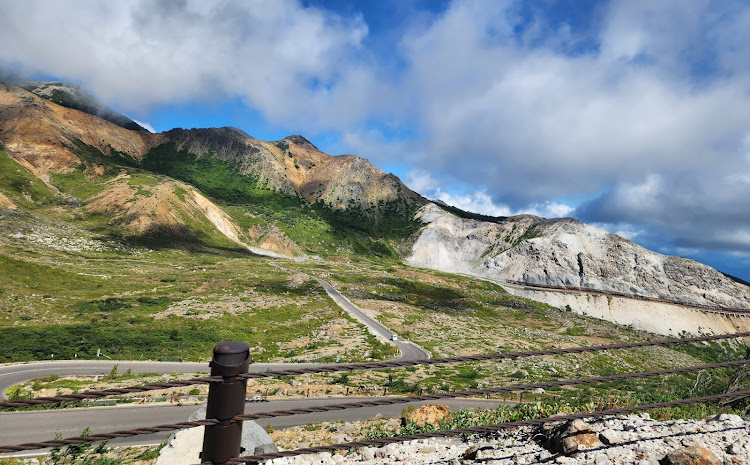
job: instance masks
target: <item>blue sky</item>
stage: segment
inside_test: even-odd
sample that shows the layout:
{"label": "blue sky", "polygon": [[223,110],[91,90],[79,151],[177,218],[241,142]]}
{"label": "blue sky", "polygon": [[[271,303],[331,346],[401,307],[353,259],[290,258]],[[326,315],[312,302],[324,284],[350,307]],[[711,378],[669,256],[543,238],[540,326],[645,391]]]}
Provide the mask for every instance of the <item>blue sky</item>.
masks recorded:
{"label": "blue sky", "polygon": [[160,131],[176,127],[236,126],[266,141],[301,133],[329,154],[356,153],[398,176],[421,194],[470,210],[497,215],[531,213],[543,216],[572,216],[617,233],[652,249],[700,260],[750,281],[750,85],[750,3],[745,0],[602,0],[392,0],[355,2],[318,0],[197,1],[191,0],[109,2],[89,0],[25,1],[0,0],[0,66],[28,76],[47,76],[80,84],[107,104]]}

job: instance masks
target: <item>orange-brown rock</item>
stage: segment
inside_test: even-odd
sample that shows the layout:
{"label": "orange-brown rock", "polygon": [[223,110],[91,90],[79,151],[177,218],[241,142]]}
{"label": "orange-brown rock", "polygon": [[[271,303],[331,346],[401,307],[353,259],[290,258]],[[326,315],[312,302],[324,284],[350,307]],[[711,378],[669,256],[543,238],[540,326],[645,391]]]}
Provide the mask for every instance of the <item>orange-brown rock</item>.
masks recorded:
{"label": "orange-brown rock", "polygon": [[719,465],[723,463],[713,452],[701,446],[695,445],[676,450],[668,454],[660,463],[664,463],[666,465]]}
{"label": "orange-brown rock", "polygon": [[96,148],[106,155],[114,150],[128,155],[140,160],[150,148],[160,143],[162,136],[146,132],[129,130],[77,110],[66,108],[46,100],[18,87],[0,87],[0,139],[4,143],[6,152],[14,159],[49,185],[51,174],[70,171],[81,163],[80,159],[70,150],[78,141]]}
{"label": "orange-brown rock", "polygon": [[302,254],[301,248],[287,236],[276,225],[270,225],[266,227],[262,227],[255,225],[248,230],[248,234],[252,240],[256,243],[258,247],[278,253],[290,256],[296,256]]}
{"label": "orange-brown rock", "polygon": [[561,426],[553,435],[551,439],[555,449],[559,452],[566,455],[572,454],[576,452],[603,446],[597,435],[591,431],[590,426],[578,418]]}
{"label": "orange-brown rock", "polygon": [[242,243],[238,229],[229,216],[189,185],[173,181],[165,181],[152,186],[139,186],[138,191],[127,183],[128,175],[123,175],[110,181],[111,187],[88,200],[85,208],[92,213],[106,214],[112,218],[114,223],[128,230],[142,234],[169,234],[181,237],[190,237],[195,233],[188,223],[211,225],[233,242]]}
{"label": "orange-brown rock", "polygon": [[406,202],[422,201],[421,197],[409,189],[394,175],[384,173],[363,158],[353,155],[332,156],[322,152],[301,136],[295,135],[276,142],[269,142],[258,140],[235,128],[211,128],[207,129],[173,129],[163,134],[180,149],[198,155],[213,153],[220,159],[237,165],[241,173],[254,175],[259,182],[274,190],[298,197],[312,204],[319,200],[334,208],[356,208],[376,218],[379,208],[386,203],[395,203],[403,208]]}
{"label": "orange-brown rock", "polygon": [[0,193],[0,209],[16,209],[16,207],[14,203],[7,197],[4,194]]}
{"label": "orange-brown rock", "polygon": [[414,422],[421,426],[428,424],[438,425],[440,421],[449,416],[451,411],[447,405],[443,404],[426,404],[408,413],[405,418],[407,422]]}

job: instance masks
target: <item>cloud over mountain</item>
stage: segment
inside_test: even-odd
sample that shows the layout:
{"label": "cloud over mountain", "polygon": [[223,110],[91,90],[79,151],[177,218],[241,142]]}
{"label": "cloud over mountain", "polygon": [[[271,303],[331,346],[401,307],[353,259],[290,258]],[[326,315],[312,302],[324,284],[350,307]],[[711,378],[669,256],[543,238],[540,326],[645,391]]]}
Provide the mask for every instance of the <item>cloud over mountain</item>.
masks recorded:
{"label": "cloud over mountain", "polygon": [[750,252],[750,74],[750,8],[746,1],[670,0],[618,0],[594,2],[550,1],[542,7],[518,0],[459,0],[394,23],[398,30],[386,30],[353,9],[341,10],[321,0],[307,4],[293,0],[246,2],[76,2],[2,2],[0,64],[28,73],[41,72],[77,81],[113,105],[147,119],[149,107],[192,99],[239,98],[269,121],[309,134],[334,134],[342,151],[362,154],[381,166],[396,162],[477,188],[467,198],[454,200],[464,206],[515,212],[549,205],[538,213],[562,211],[558,206],[582,204],[572,214],[584,220],[649,231],[670,246],[705,247],[737,253]]}

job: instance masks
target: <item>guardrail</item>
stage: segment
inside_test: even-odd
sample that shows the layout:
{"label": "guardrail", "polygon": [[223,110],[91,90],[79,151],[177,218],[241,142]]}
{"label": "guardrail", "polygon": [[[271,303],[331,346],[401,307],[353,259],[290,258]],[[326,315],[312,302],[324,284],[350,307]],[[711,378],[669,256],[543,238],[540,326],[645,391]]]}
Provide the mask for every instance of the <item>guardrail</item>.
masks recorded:
{"label": "guardrail", "polygon": [[0,402],[0,408],[21,407],[97,398],[112,395],[210,383],[206,419],[172,424],[26,444],[0,446],[0,453],[9,453],[90,442],[204,426],[205,430],[201,459],[203,464],[222,464],[259,463],[269,459],[368,446],[373,446],[418,439],[497,431],[503,429],[583,418],[593,418],[703,402],[750,396],[750,390],[629,407],[459,429],[344,443],[249,456],[240,456],[242,421],[347,409],[453,398],[527,391],[539,388],[580,385],[642,378],[750,365],[748,359],[654,371],[542,382],[414,396],[399,396],[332,405],[249,414],[244,414],[245,397],[247,380],[292,375],[392,368],[422,365],[526,358],[545,355],[562,355],[724,340],[750,337],[750,332],[676,339],[666,339],[620,344],[452,357],[410,361],[394,361],[348,364],[341,364],[253,373],[247,373],[250,363],[249,346],[242,342],[224,342],[215,346],[211,363],[211,376],[189,380],[86,392],[82,393],[17,401]]}

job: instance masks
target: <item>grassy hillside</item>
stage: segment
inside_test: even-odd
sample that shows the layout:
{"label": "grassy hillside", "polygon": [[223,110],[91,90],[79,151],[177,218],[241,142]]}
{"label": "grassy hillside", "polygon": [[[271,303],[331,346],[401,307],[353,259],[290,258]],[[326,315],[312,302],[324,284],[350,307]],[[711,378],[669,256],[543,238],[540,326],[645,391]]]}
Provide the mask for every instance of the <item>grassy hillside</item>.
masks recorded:
{"label": "grassy hillside", "polygon": [[40,205],[60,204],[61,200],[55,193],[39,179],[27,170],[10,158],[5,151],[0,150],[0,192],[5,195],[17,205],[29,208],[33,208]]}
{"label": "grassy hillside", "polygon": [[421,224],[413,219],[416,204],[406,213],[394,203],[381,206],[381,215],[375,221],[356,209],[344,210],[333,209],[320,202],[310,205],[294,196],[270,190],[251,175],[241,173],[236,165],[220,160],[211,154],[195,155],[177,149],[175,143],[167,143],[152,149],[142,161],[142,168],[189,183],[226,209],[241,226],[249,228],[255,225],[274,224],[308,253],[325,255],[356,254],[378,258],[396,259],[397,255],[389,241],[402,241],[418,230]]}

